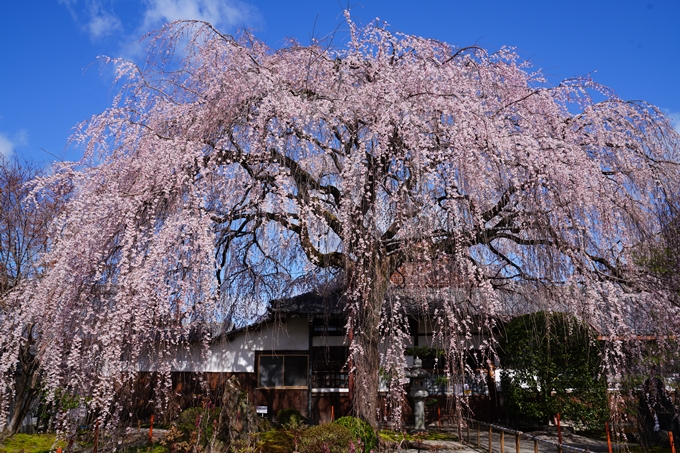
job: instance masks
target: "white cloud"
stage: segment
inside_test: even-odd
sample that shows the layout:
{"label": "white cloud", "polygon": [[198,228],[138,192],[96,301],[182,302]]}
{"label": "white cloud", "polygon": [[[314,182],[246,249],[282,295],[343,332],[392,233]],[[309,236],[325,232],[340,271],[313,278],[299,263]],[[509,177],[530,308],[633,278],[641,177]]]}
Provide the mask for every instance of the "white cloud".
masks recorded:
{"label": "white cloud", "polygon": [[252,20],[255,14],[255,9],[249,5],[238,0],[146,0],[147,8],[144,17],[142,28],[148,31],[153,28],[157,28],[165,23],[181,19],[195,19],[209,22],[219,29],[223,29],[241,26]]}
{"label": "white cloud", "polygon": [[17,146],[26,145],[28,142],[28,135],[26,131],[22,130],[15,134],[11,138],[7,133],[0,132],[0,157],[8,158],[12,155],[14,151]]}
{"label": "white cloud", "polygon": [[106,13],[99,13],[92,16],[87,25],[87,29],[93,39],[98,39],[113,34],[122,29],[122,25],[119,19],[114,15]]}
{"label": "white cloud", "polygon": [[0,133],[0,158],[6,158],[10,157],[13,152],[14,145],[10,139],[5,135]]}
{"label": "white cloud", "polygon": [[61,4],[65,6],[70,9],[70,8],[74,7],[78,0],[57,0],[59,4]]}
{"label": "white cloud", "polygon": [[666,112],[667,115],[672,125],[677,132],[680,133],[680,112]]}
{"label": "white cloud", "polygon": [[124,41],[135,40],[140,36],[169,22],[181,19],[194,19],[203,20],[211,23],[217,28],[226,31],[230,28],[248,25],[257,17],[256,8],[240,0],[144,0],[141,4],[141,10],[138,15],[139,22],[135,24],[123,24],[113,8],[115,2],[104,0],[58,0],[69,12],[78,26],[89,35],[92,40],[96,41],[106,37],[117,36]]}
{"label": "white cloud", "polygon": [[59,3],[66,7],[74,20],[83,30],[87,32],[92,40],[98,40],[122,31],[122,23],[112,10],[106,6],[108,2],[101,0],[86,0],[82,1],[76,0],[58,0]]}

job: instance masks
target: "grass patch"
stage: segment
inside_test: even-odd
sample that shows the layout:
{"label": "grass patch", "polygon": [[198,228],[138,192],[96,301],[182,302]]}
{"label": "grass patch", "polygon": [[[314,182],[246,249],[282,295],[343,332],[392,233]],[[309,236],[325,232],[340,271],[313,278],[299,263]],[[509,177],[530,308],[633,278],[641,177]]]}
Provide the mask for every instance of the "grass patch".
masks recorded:
{"label": "grass patch", "polygon": [[289,433],[283,430],[271,430],[260,433],[260,440],[262,443],[262,452],[267,453],[285,453],[292,452],[294,448],[293,438]]}
{"label": "grass patch", "polygon": [[[19,433],[5,440],[4,444],[0,444],[0,453],[45,453],[54,452],[58,446],[66,449],[67,442],[63,440],[56,442],[56,436],[54,433],[40,434],[23,434]],[[122,453],[166,453],[170,450],[162,445],[156,443],[150,448],[149,446],[133,447],[119,447],[118,451]],[[90,443],[90,446],[85,447],[89,449],[94,444]],[[82,447],[83,443],[77,442]]]}
{"label": "grass patch", "polygon": [[56,434],[24,434],[18,433],[5,440],[3,444],[0,445],[0,452],[5,453],[18,453],[23,451],[25,453],[46,453],[57,448],[60,445],[63,449],[66,445],[65,441],[60,441],[55,444],[56,440]]}
{"label": "grass patch", "polygon": [[[430,431],[412,434],[399,431],[386,430],[382,430],[377,433],[382,442],[393,443],[399,443],[403,441],[429,440],[446,441],[457,441],[459,440],[457,435],[451,433],[434,431]],[[656,453],[664,453],[662,452],[653,452]]]}
{"label": "grass patch", "polygon": [[410,441],[414,440],[414,437],[408,433],[399,431],[387,430],[379,430],[378,435],[379,439],[383,442],[392,443],[399,443],[405,440]]}
{"label": "grass patch", "polygon": [[448,441],[459,441],[458,436],[453,434],[444,432],[430,431],[424,438],[425,440]]}

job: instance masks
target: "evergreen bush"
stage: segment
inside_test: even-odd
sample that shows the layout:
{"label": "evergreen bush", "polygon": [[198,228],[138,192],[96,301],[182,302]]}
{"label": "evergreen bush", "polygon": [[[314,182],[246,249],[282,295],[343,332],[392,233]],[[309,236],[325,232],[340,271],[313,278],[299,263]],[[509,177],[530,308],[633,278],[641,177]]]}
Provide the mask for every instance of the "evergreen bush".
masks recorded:
{"label": "evergreen bush", "polygon": [[356,444],[357,439],[347,427],[337,423],[330,423],[311,427],[302,434],[299,447],[301,453],[347,453],[350,449],[352,443]]}
{"label": "evergreen bush", "polygon": [[367,453],[377,448],[378,443],[378,439],[374,430],[367,422],[359,418],[350,416],[345,416],[336,420],[334,423],[341,425],[349,429],[355,438],[360,439],[363,445],[363,451]]}

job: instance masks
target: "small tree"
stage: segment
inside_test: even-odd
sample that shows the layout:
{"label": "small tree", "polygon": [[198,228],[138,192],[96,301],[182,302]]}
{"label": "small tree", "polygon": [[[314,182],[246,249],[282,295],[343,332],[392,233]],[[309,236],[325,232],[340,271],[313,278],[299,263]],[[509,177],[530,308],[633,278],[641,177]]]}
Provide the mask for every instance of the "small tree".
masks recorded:
{"label": "small tree", "polygon": [[[44,269],[39,257],[48,250],[48,228],[50,223],[59,213],[65,198],[65,191],[45,193],[37,199],[29,197],[36,178],[42,174],[37,166],[29,162],[21,162],[17,157],[7,158],[0,156],[0,317],[6,319],[15,316],[15,300],[8,294],[20,286],[38,278]],[[7,424],[0,433],[1,439],[17,432],[22,422],[39,392],[40,369],[36,351],[37,331],[33,322],[23,324],[17,333],[20,339],[15,360],[5,364],[11,369],[11,378],[5,391],[0,391],[0,405],[6,409],[11,408]]]}
{"label": "small tree", "polygon": [[607,387],[602,365],[601,346],[591,328],[570,315],[563,313],[539,312],[516,317],[507,324],[500,339],[498,351],[502,369],[501,378],[505,412],[512,419],[544,424],[558,413],[578,426],[600,428],[608,418]]}

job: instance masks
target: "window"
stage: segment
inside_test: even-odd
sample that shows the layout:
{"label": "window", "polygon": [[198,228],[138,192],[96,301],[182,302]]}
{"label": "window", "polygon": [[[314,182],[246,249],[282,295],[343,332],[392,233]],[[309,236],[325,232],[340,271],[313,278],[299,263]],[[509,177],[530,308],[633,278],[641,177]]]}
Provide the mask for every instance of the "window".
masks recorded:
{"label": "window", "polygon": [[308,357],[305,355],[260,355],[259,360],[259,376],[258,385],[261,387],[307,387],[308,383]]}
{"label": "window", "polygon": [[312,388],[348,388],[348,373],[346,367],[348,355],[348,347],[344,346],[318,346],[313,348],[313,367]]}

